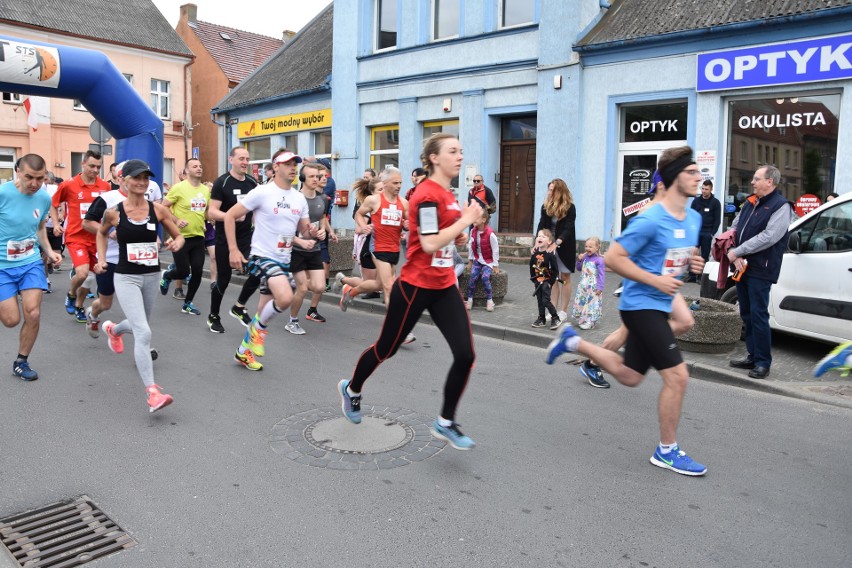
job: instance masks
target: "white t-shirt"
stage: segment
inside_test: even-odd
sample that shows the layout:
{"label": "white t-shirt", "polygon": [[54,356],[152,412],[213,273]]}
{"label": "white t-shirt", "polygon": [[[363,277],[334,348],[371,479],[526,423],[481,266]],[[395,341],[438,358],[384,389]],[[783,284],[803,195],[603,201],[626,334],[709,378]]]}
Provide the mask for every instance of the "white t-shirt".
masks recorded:
{"label": "white t-shirt", "polygon": [[253,213],[254,232],[252,236],[251,255],[273,259],[284,264],[290,264],[293,236],[295,236],[300,219],[309,219],[308,206],[305,196],[295,189],[281,189],[273,181],[250,191],[240,203]]}
{"label": "white t-shirt", "polygon": [[[128,197],[118,190],[112,190],[107,192],[102,193],[100,197],[104,199],[107,209],[114,207],[118,204],[124,202]],[[118,264],[119,258],[119,247],[116,239],[110,237],[107,240],[107,244],[106,261],[111,264]],[[114,226],[107,235],[114,233],[115,229]]]}
{"label": "white t-shirt", "polygon": [[[47,192],[51,199],[56,192],[58,188],[58,184],[46,184],[42,186]],[[48,214],[45,225],[46,229],[51,230],[53,227],[53,223],[52,219]]]}
{"label": "white t-shirt", "polygon": [[154,181],[149,179],[149,185],[145,195],[147,200],[153,202],[160,202],[163,198],[162,192],[159,185]]}

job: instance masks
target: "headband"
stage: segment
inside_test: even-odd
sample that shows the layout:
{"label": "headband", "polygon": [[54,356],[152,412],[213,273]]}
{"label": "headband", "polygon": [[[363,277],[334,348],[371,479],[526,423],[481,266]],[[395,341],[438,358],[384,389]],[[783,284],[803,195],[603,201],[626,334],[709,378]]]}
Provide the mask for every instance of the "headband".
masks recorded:
{"label": "headband", "polygon": [[671,187],[678,174],[688,166],[695,164],[691,154],[686,154],[674,160],[665,167],[658,169],[664,185],[667,188]]}

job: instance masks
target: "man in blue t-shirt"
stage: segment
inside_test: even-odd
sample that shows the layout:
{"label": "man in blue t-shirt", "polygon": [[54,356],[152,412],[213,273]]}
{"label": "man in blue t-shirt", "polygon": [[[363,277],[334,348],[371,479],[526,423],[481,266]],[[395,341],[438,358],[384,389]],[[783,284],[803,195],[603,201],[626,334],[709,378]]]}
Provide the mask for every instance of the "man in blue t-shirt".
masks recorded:
{"label": "man in blue t-shirt", "polygon": [[660,432],[660,441],[650,460],[652,464],[684,475],[697,476],[706,474],[706,467],[694,461],[677,446],[676,435],[688,378],[688,370],[678,348],[668,320],[672,309],[672,301],[682,284],[681,276],[688,270],[696,274],[702,272],[704,261],[696,248],[701,222],[700,214],[687,207],[688,200],[697,196],[701,173],[693,160],[691,147],[685,146],[666,150],[659,159],[658,170],[667,191],[660,203],[634,219],[612,245],[605,257],[607,265],[626,279],[619,306],[622,319],[629,332],[623,359],[619,354],[581,339],[569,325],[548,347],[547,363],[552,364],[559,355],[569,351],[578,352],[592,359],[626,386],[638,386],[652,366],[664,379],[658,405]]}
{"label": "man in blue t-shirt", "polygon": [[58,265],[62,259],[61,255],[52,250],[46,234],[45,223],[50,209],[51,199],[43,187],[47,174],[44,158],[35,154],[27,154],[20,159],[16,167],[17,177],[14,181],[0,185],[0,286],[0,319],[7,328],[16,327],[21,320],[21,312],[16,295],[20,294],[24,322],[21,328],[18,353],[13,365],[13,374],[22,380],[31,381],[38,379],[38,373],[29,366],[28,357],[37,337],[40,321],[39,315],[43,292],[49,289],[41,255],[46,255],[49,262]]}

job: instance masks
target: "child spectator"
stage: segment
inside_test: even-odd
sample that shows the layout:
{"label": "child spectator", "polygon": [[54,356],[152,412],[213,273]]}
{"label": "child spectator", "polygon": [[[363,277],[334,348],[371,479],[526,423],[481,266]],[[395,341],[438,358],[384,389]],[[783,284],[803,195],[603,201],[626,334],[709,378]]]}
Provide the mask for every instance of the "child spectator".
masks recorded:
{"label": "child spectator", "polygon": [[601,242],[598,237],[589,237],[585,243],[585,252],[577,256],[576,269],[581,275],[574,301],[572,312],[572,317],[578,320],[580,329],[592,329],[600,318],[602,314],[602,295],[604,288],[604,278],[605,266],[604,259],[600,254]]}
{"label": "child spectator", "polygon": [[536,288],[533,295],[537,298],[539,317],[531,326],[537,328],[546,326],[545,309],[551,314],[551,329],[555,331],[562,323],[551,300],[551,291],[559,272],[555,252],[546,252],[553,242],[553,233],[548,229],[541,229],[537,234],[529,264],[530,268],[530,278]]}
{"label": "child spectator", "polygon": [[491,281],[492,271],[499,274],[499,247],[496,235],[488,224],[490,216],[487,212],[484,212],[474,224],[469,236],[468,247],[469,261],[471,265],[471,271],[467,293],[466,302],[467,309],[471,310],[473,303],[473,298],[477,282],[481,280],[487,296],[486,310],[490,312],[494,310]]}

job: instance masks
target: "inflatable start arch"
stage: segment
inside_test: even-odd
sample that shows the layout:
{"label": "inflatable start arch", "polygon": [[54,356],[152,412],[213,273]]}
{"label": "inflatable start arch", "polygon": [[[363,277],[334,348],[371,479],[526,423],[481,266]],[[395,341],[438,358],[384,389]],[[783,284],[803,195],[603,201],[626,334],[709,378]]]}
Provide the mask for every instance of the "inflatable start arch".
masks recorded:
{"label": "inflatable start arch", "polygon": [[86,49],[54,45],[0,36],[0,91],[55,98],[78,99],[116,140],[115,162],[132,158],[141,159],[149,163],[159,183],[162,179],[164,124],[104,53]]}

